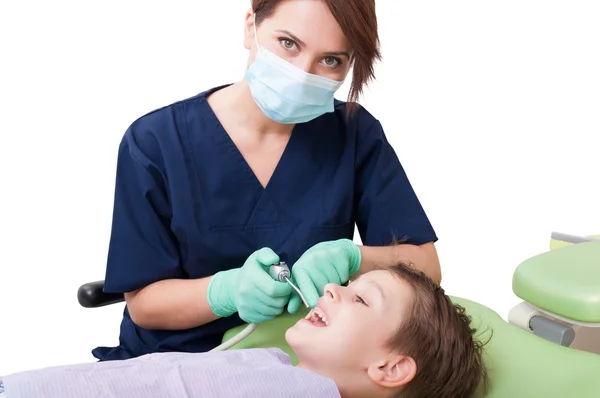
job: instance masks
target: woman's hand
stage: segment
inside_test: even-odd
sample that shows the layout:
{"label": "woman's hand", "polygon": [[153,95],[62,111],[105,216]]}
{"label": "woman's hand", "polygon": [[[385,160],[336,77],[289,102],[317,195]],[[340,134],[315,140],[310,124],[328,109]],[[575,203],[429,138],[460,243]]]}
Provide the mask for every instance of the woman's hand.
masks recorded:
{"label": "woman's hand", "polygon": [[241,268],[218,272],[211,279],[207,294],[209,304],[214,314],[223,317],[230,316],[237,311],[240,318],[248,323],[261,323],[273,319],[282,312],[288,302],[293,289],[288,283],[278,281],[273,279],[268,273],[269,267],[279,261],[277,254],[267,247],[255,252],[249,257]]}
{"label": "woman's hand", "polygon": [[[339,239],[341,240],[323,242],[316,245],[307,250],[292,267],[292,280],[303,294],[310,307],[315,307],[318,299],[322,296],[326,284],[331,283],[341,285],[345,283],[359,270],[361,262],[361,252],[357,245],[348,239]],[[288,305],[288,312],[294,314],[302,304],[300,296],[294,291]]]}

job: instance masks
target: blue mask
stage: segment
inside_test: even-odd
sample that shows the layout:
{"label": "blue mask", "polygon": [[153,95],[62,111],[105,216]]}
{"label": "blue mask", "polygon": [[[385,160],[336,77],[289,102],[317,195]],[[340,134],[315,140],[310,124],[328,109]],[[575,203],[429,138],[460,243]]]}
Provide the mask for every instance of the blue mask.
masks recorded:
{"label": "blue mask", "polygon": [[308,73],[261,47],[256,38],[256,27],[254,27],[254,34],[258,49],[254,62],[247,71],[245,76],[249,83],[251,94],[258,105],[267,117],[279,123],[286,124],[295,124],[309,121],[334,110],[334,95],[343,83],[316,75]]}

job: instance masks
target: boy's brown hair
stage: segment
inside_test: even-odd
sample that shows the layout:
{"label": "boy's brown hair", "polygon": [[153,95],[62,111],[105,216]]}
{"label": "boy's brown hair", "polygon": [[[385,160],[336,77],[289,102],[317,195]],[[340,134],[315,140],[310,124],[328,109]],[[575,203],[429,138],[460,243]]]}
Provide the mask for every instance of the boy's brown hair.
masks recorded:
{"label": "boy's brown hair", "polygon": [[[380,44],[378,33],[378,24],[376,13],[375,0],[322,0],[335,18],[344,34],[349,41],[353,51],[353,76],[348,98],[347,108],[350,114],[356,107],[356,102],[366,84],[374,78],[374,68],[376,61],[381,59]],[[263,20],[273,14],[276,8],[283,0],[252,0],[252,8],[256,16],[256,24],[260,25]]]}
{"label": "boy's brown hair", "polygon": [[423,398],[427,397],[444,398],[467,398],[473,396],[478,389],[487,390],[489,381],[482,357],[484,344],[475,338],[477,331],[471,324],[472,318],[466,314],[465,308],[452,302],[441,287],[425,274],[405,264],[395,266],[383,268],[412,286],[414,292],[411,310],[399,329],[388,342],[390,348],[401,350],[403,354],[411,357],[416,362],[417,370],[414,379],[399,391],[398,398]]}

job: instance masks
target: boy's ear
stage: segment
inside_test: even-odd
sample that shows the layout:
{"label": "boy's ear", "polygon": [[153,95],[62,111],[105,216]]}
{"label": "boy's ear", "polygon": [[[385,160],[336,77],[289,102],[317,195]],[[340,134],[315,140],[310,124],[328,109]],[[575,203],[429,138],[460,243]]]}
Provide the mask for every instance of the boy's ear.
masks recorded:
{"label": "boy's ear", "polygon": [[396,388],[407,384],[413,379],[416,373],[417,366],[413,358],[403,355],[397,354],[379,362],[374,363],[368,367],[367,372],[373,382],[383,387],[390,388]]}

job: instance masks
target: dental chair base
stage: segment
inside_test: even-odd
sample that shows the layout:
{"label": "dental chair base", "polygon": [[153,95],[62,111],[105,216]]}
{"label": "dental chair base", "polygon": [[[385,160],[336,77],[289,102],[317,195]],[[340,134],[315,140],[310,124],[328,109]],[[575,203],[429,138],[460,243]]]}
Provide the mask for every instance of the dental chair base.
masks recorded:
{"label": "dental chair base", "polygon": [[577,322],[567,318],[559,316],[548,311],[536,307],[526,302],[522,302],[510,310],[507,321],[511,324],[545,339],[563,346],[593,353],[600,354],[600,323],[587,323]]}

